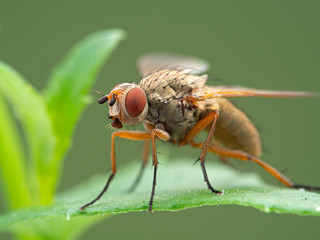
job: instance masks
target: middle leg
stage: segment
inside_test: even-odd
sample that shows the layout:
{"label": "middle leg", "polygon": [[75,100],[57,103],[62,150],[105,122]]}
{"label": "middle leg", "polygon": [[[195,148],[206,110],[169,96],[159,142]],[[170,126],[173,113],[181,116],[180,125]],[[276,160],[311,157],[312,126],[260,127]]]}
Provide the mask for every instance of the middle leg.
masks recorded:
{"label": "middle leg", "polygon": [[202,131],[211,123],[213,123],[212,124],[205,141],[203,145],[202,146],[200,155],[198,160],[200,160],[201,168],[203,173],[204,181],[205,181],[207,185],[209,190],[216,194],[221,194],[221,192],[214,189],[211,184],[208,178],[207,172],[205,166],[205,158],[208,150],[211,145],[211,143],[219,115],[219,111],[217,110],[213,110],[210,112],[193,127],[186,135],[179,144],[182,145],[186,144],[190,142]]}

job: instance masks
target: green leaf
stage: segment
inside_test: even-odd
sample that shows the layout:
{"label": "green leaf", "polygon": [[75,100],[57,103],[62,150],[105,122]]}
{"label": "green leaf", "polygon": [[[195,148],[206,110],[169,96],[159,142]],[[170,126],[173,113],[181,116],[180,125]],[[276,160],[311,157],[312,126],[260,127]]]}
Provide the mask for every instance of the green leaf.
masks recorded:
{"label": "green leaf", "polygon": [[[28,148],[32,165],[29,166],[29,177],[34,203],[49,204],[52,200],[57,184],[59,178],[62,160],[66,152],[69,148],[74,127],[81,113],[88,102],[87,92],[93,84],[97,74],[104,62],[119,42],[124,36],[124,32],[116,29],[99,32],[92,34],[76,45],[59,65],[54,72],[45,93],[46,100],[13,69],[4,63],[0,63],[0,92],[10,104],[23,128]],[[21,156],[20,163],[25,162]],[[10,172],[5,173],[10,177]],[[6,179],[7,183],[11,179]]]}
{"label": "green leaf", "polygon": [[[74,127],[85,107],[89,102],[88,93],[96,78],[98,72],[105,61],[125,34],[122,30],[114,29],[99,32],[92,34],[76,45],[72,49],[54,71],[45,92],[42,96],[13,69],[0,61],[0,128],[1,134],[0,139],[1,153],[0,166],[7,198],[13,209],[25,206],[51,204],[60,174],[61,164],[65,154],[69,148]],[[73,219],[66,224],[58,220],[52,219],[48,225],[45,221],[34,222],[30,224],[19,224],[10,226],[12,233],[23,232],[17,236],[26,239],[70,239],[75,237],[87,227],[102,217],[94,216],[95,217]],[[10,105],[22,126],[27,144],[27,151],[30,155],[31,161],[26,161],[22,149],[22,144],[18,136],[11,114],[6,105],[2,100],[2,95]],[[33,202],[31,204],[31,194]]]}
{"label": "green leaf", "polygon": [[47,189],[46,196],[51,200],[56,187],[58,178],[60,174],[61,164],[68,149],[70,148],[73,131],[78,120],[85,107],[90,102],[87,94],[96,79],[96,77],[104,62],[115,48],[119,42],[125,35],[124,31],[117,29],[111,29],[93,33],[75,45],[59,65],[54,70],[47,87],[44,92],[48,113],[52,123],[53,131],[58,143],[55,147],[52,161],[53,163],[49,169],[51,170],[50,176],[52,176],[53,180],[51,185],[46,184],[42,184],[42,188]]}
{"label": "green leaf", "polygon": [[76,239],[85,231],[92,226],[102,219],[108,216],[90,216],[83,218],[72,218],[68,220],[64,218],[53,218],[49,217],[25,221],[24,224],[19,223],[13,224],[6,228],[7,232],[15,234],[19,233],[19,239],[28,239],[32,240],[37,239],[39,240],[44,239],[56,240],[67,239],[69,240]]}
{"label": "green leaf", "polygon": [[70,145],[71,137],[75,125],[78,120],[80,115],[84,108],[89,102],[87,93],[91,88],[98,73],[104,62],[115,48],[119,42],[125,37],[125,32],[119,29],[112,29],[98,32],[90,35],[74,46],[61,63],[56,68],[53,73],[48,85],[44,93],[47,103],[48,110],[52,121],[55,133],[59,142],[59,147],[56,151],[56,155],[55,160],[60,162]]}
{"label": "green leaf", "polygon": [[[31,185],[34,195],[34,200],[37,204],[42,201],[39,199],[46,199],[47,195],[45,190],[49,188],[52,184],[51,175],[46,172],[48,164],[50,166],[56,139],[53,133],[51,124],[44,101],[37,91],[29,84],[13,69],[9,66],[1,62],[0,63],[0,75],[1,79],[0,84],[0,92],[10,104],[23,128],[24,134],[25,134],[28,146],[31,160],[35,167],[28,169],[32,171],[30,175]],[[44,191],[40,193],[40,183],[45,185]],[[39,183],[39,178],[43,181]]]}
{"label": "green leaf", "polygon": [[[0,143],[0,171],[1,173],[3,190],[7,205],[9,209],[17,209],[21,207],[29,206],[31,203],[31,194],[29,191],[27,183],[25,160],[23,155],[22,144],[19,138],[18,132],[15,126],[15,122],[11,116],[11,114],[6,105],[0,94],[0,97]],[[0,77],[1,80],[1,74]]]}
{"label": "green leaf", "polygon": [[[207,162],[208,175],[216,189],[223,190],[224,195],[213,195],[207,188],[199,165],[192,165],[193,160],[170,162],[159,165],[156,192],[153,209],[155,211],[174,211],[207,205],[228,205],[232,204],[253,207],[265,212],[288,213],[302,215],[315,215],[320,216],[320,194],[316,193],[267,185],[254,173],[242,173],[223,165]],[[135,164],[119,169],[119,173],[111,184],[109,189],[102,199],[82,212],[78,210],[81,206],[96,197],[103,187],[108,176],[104,175],[95,176],[88,181],[64,193],[60,194],[54,205],[47,207],[42,207],[18,211],[0,217],[0,228],[4,229],[9,226],[23,224],[27,221],[32,221],[38,219],[57,218],[65,221],[82,216],[102,215],[112,213],[123,213],[135,211],[147,211],[151,188],[153,170],[147,167],[140,184],[134,193],[130,194],[126,191],[134,179],[140,166]]]}

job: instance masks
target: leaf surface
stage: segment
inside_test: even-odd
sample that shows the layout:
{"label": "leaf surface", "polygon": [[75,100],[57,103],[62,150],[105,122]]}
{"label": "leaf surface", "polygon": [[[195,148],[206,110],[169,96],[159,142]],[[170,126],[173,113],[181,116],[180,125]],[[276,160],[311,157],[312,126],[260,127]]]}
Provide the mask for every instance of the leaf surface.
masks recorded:
{"label": "leaf surface", "polygon": [[[207,162],[208,175],[215,188],[223,191],[224,195],[214,195],[206,188],[200,167],[192,164],[193,160],[189,159],[165,163],[159,167],[153,211],[174,211],[209,205],[237,205],[254,207],[264,212],[290,213],[291,214],[320,216],[320,194],[311,192],[268,185],[255,173],[243,173],[219,164]],[[151,188],[153,169],[147,167],[140,184],[134,193],[129,194],[127,190],[137,174],[139,168],[138,164],[130,165],[119,169],[119,173],[111,184],[107,193],[95,204],[89,207],[83,212],[78,210],[82,205],[92,200],[103,188],[108,174],[95,176],[80,185],[60,194],[53,206],[45,207],[29,208],[11,213],[0,217],[0,228],[5,228],[11,225],[17,225],[37,219],[62,219],[66,221],[81,216],[100,216],[118,213],[137,212],[147,211]]]}

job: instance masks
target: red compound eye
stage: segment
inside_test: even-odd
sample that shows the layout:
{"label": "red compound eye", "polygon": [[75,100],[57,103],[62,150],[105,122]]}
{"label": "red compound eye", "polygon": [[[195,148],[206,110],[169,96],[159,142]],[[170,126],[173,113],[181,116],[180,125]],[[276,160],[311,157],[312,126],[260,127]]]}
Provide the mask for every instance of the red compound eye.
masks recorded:
{"label": "red compound eye", "polygon": [[144,109],[146,102],[146,97],[143,90],[141,88],[135,87],[127,93],[125,101],[125,107],[128,113],[131,117],[136,117],[140,115]]}

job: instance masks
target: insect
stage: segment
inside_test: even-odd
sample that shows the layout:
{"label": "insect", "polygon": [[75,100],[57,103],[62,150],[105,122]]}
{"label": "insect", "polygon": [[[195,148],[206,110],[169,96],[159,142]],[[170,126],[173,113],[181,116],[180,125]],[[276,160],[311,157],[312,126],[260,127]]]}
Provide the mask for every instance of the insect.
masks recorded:
{"label": "insect", "polygon": [[[143,162],[141,169],[131,189],[135,188],[139,181],[148,158],[150,142],[152,147],[152,158],[154,170],[152,187],[148,210],[152,211],[158,165],[158,159],[156,149],[156,140],[168,141],[179,146],[189,146],[200,149],[199,160],[205,182],[209,190],[215,194],[221,194],[221,192],[212,187],[208,177],[205,165],[205,159],[207,152],[216,154],[223,158],[234,158],[242,161],[253,162],[261,166],[267,172],[286,186],[292,188],[303,188],[311,190],[320,190],[318,187],[296,184],[290,180],[273,167],[258,158],[262,153],[261,141],[257,129],[244,112],[231,103],[227,98],[234,97],[273,97],[277,98],[308,97],[314,96],[314,94],[306,92],[278,91],[261,90],[238,87],[205,86],[208,77],[205,73],[210,66],[204,61],[196,58],[164,54],[150,54],[139,58],[138,65],[142,78],[139,83],[123,83],[114,87],[108,95],[104,95],[97,101],[101,104],[108,102],[109,108],[109,117],[112,121],[112,127],[118,129],[123,128],[123,124],[132,125],[143,123],[147,131],[139,131],[119,130],[112,133],[111,140],[111,166],[112,172],[100,194],[93,200],[80,208],[82,210],[96,202],[107,190],[116,173],[115,140],[117,138],[144,141]],[[207,136],[204,142],[198,142],[194,139],[201,131],[207,131]]]}

